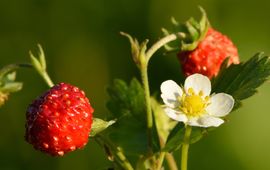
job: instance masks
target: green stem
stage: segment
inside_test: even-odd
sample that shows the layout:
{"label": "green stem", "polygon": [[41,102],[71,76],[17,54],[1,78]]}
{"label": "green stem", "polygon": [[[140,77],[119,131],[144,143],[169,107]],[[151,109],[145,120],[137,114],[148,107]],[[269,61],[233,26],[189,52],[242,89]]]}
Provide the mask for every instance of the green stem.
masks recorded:
{"label": "green stem", "polygon": [[38,44],[39,52],[39,59],[36,58],[31,51],[29,51],[30,57],[31,62],[33,66],[36,70],[41,76],[45,81],[49,87],[55,86],[54,85],[54,84],[50,78],[47,72],[46,67],[46,61],[45,57],[44,52],[40,44]]}
{"label": "green stem", "polygon": [[184,141],[182,145],[181,160],[181,170],[187,170],[188,161],[188,157],[189,143],[191,133],[192,129],[192,127],[188,126],[186,126],[186,128],[184,136]]}
{"label": "green stem", "polygon": [[115,158],[115,159],[119,166],[125,170],[134,170],[134,169],[128,160],[125,156],[123,152],[120,150],[122,149],[114,145],[111,141],[100,135],[96,135],[95,138],[97,143],[102,146],[107,146],[110,150]]}
{"label": "green stem", "polygon": [[42,77],[49,87],[53,87],[54,85],[54,84],[46,71],[45,71],[42,73],[41,74]]}
{"label": "green stem", "polygon": [[23,68],[23,67],[27,68],[31,68],[33,66],[30,64],[24,63],[26,64],[22,63],[19,63],[21,64],[11,64],[3,67],[0,71],[0,78],[1,78],[6,74],[10,72],[19,68]]}
{"label": "green stem", "polygon": [[[144,55],[140,57],[141,59],[141,65],[140,69],[142,82],[144,90],[146,106],[146,112],[147,124],[148,144],[148,150],[150,157],[153,153],[152,146],[152,134],[153,120],[151,106],[150,91],[149,87],[148,74],[148,64],[150,59],[155,52],[166,44],[177,39],[177,35],[175,34],[171,34],[161,39],[154,44],[152,46]],[[162,160],[158,160],[160,165],[157,166],[161,166],[164,158],[163,152],[162,154]],[[154,166],[153,169],[157,169],[155,167],[155,157],[153,157]]]}
{"label": "green stem", "polygon": [[161,152],[158,159],[157,170],[161,170],[162,166],[166,153],[167,152]]}
{"label": "green stem", "polygon": [[166,155],[166,159],[170,170],[178,170],[177,164],[172,154],[171,153],[167,153]]}
{"label": "green stem", "polygon": [[[167,163],[168,165],[170,170],[178,170],[178,168],[175,160],[172,154],[170,153],[165,153],[165,159],[166,157]],[[159,161],[158,163],[158,167],[162,168],[161,167],[162,163],[163,163],[164,159],[164,156],[161,156],[160,154],[158,161]],[[163,148],[165,146],[164,139],[160,136],[159,135],[160,143],[160,147]],[[159,165],[160,163],[161,165]]]}
{"label": "green stem", "polygon": [[148,79],[147,68],[147,64],[141,67],[141,74],[142,82],[145,94],[146,109],[147,119],[147,126],[148,142],[148,146],[149,154],[152,154],[152,134],[153,120],[151,106],[150,92]]}
{"label": "green stem", "polygon": [[146,110],[147,118],[147,122],[148,140],[148,145],[150,154],[152,154],[152,133],[153,121],[151,107],[150,91],[149,86],[147,69],[149,61],[152,56],[155,52],[166,44],[177,39],[177,35],[175,34],[171,34],[161,39],[154,44],[152,46],[145,54],[145,56],[140,60],[144,60],[140,62],[142,63],[141,68],[140,67],[142,81],[145,93]]}
{"label": "green stem", "polygon": [[164,37],[158,41],[153,45],[152,46],[147,52],[145,57],[147,62],[148,62],[154,53],[159,49],[168,43],[177,39],[177,34],[171,34],[169,35]]}

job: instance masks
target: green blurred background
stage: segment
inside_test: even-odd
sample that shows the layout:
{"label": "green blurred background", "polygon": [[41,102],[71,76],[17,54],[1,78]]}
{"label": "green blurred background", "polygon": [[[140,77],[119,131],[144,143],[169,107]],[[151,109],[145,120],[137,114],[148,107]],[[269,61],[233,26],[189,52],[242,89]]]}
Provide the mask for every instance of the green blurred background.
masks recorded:
{"label": "green blurred background", "polygon": [[[160,27],[170,27],[169,22],[171,15],[180,21],[184,21],[191,16],[200,16],[197,6],[201,5],[205,8],[212,26],[229,36],[238,47],[241,60],[246,60],[260,50],[270,54],[270,1],[264,0],[249,1],[231,0],[191,0],[187,1],[181,0],[169,0],[165,1],[157,0],[148,1],[144,0],[78,0],[74,1],[68,0],[0,0],[0,67],[8,64],[29,61],[28,50],[36,51],[36,44],[41,43],[47,56],[48,70],[54,82],[68,82],[84,89],[95,109],[95,117],[105,117],[107,112],[105,105],[106,98],[105,87],[115,78],[121,78],[128,81],[133,76],[139,76],[136,68],[132,62],[129,44],[126,39],[119,35],[119,31],[124,31],[136,36],[140,41],[148,37],[151,43],[161,37]],[[230,121],[211,133],[205,138],[191,147],[189,164],[191,170],[270,170],[270,115],[268,110],[270,94],[270,85],[268,81],[260,88],[258,94],[244,102],[244,107],[230,115]],[[32,170],[65,170],[69,169],[92,170],[100,170],[110,165],[102,151],[94,141],[90,141],[85,149],[74,152],[60,158],[51,157],[36,151],[24,141],[24,133],[25,111],[28,104],[36,97],[48,88],[35,71],[28,69],[20,69],[18,73],[18,80],[24,82],[24,87],[22,91],[11,95],[10,99],[0,110],[0,170],[15,170],[19,169]],[[179,65],[174,55],[164,57],[161,52],[152,59],[149,72],[152,91],[158,91],[161,81],[168,79],[180,80],[180,72]]]}

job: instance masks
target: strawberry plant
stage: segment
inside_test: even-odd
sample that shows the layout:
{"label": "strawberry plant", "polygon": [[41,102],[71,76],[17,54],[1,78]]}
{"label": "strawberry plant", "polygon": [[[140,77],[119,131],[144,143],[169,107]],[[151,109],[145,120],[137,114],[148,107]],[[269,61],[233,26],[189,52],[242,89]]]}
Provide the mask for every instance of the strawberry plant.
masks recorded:
{"label": "strawberry plant", "polygon": [[[242,106],[242,101],[252,96],[257,92],[257,88],[263,84],[270,76],[270,58],[261,52],[256,54],[245,62],[240,60],[237,48],[228,37],[214,29],[210,24],[204,11],[201,7],[202,17],[199,22],[192,18],[183,24],[172,19],[173,27],[171,31],[163,29],[164,36],[148,49],[148,40],[141,42],[126,33],[120,32],[123,36],[127,37],[131,45],[131,56],[140,73],[140,77],[134,77],[128,82],[116,78],[107,88],[109,100],[105,101],[109,113],[105,120],[96,117],[88,98],[92,94],[86,94],[78,87],[65,83],[54,84],[47,71],[46,59],[42,47],[38,45],[39,52],[37,56],[30,52],[30,64],[14,64],[3,67],[0,71],[0,106],[6,102],[10,94],[22,89],[22,82],[17,82],[15,70],[22,67],[33,68],[43,79],[48,86],[48,90],[42,94],[37,94],[37,98],[26,108],[25,140],[36,149],[52,156],[64,156],[75,150],[86,147],[88,141],[98,143],[104,150],[109,161],[113,163],[112,169],[137,170],[156,170],[167,169],[176,170],[188,170],[188,155],[190,146],[218,127],[226,123],[231,113]],[[160,91],[152,91],[148,77],[148,67],[151,59],[157,51],[164,47],[166,52],[174,52],[180,62],[183,72],[186,77],[185,81],[178,83],[173,80],[165,80],[160,86]],[[181,150],[181,157],[175,156],[176,150]]]}

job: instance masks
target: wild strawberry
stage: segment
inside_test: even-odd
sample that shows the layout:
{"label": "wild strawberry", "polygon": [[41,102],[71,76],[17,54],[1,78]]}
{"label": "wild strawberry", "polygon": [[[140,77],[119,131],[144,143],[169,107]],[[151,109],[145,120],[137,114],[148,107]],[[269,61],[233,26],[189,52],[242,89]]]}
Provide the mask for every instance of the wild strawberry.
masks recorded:
{"label": "wild strawberry", "polygon": [[62,83],[56,85],[50,89],[37,99],[28,107],[26,117],[27,120],[26,125],[26,133],[25,135],[26,141],[33,145],[35,149],[42,151],[54,156],[62,156],[65,154],[78,148],[83,148],[87,144],[90,131],[91,130],[93,109],[90,104],[84,92],[78,88],[68,84]]}
{"label": "wild strawberry", "polygon": [[229,58],[228,64],[238,64],[239,62],[238,52],[236,47],[228,37],[224,35],[210,27],[205,11],[200,7],[202,14],[202,18],[198,23],[195,19],[191,18],[183,24],[179,24],[175,19],[171,19],[174,26],[174,31],[170,32],[164,28],[163,31],[166,35],[173,33],[178,35],[179,37],[178,41],[165,46],[168,51],[178,51],[178,58],[182,67],[183,73],[187,76],[195,73],[199,73],[209,77],[210,78],[217,75],[220,69],[222,63],[228,56]]}
{"label": "wild strawberry", "polygon": [[219,71],[221,65],[224,60],[229,56],[228,64],[238,64],[239,62],[238,52],[236,47],[228,37],[213,29],[214,28],[209,28],[205,37],[200,41],[198,45],[194,50],[190,51],[182,51],[178,53],[178,58],[182,66],[182,69],[185,75],[188,76],[195,73],[199,73],[209,77],[210,78],[217,75]]}

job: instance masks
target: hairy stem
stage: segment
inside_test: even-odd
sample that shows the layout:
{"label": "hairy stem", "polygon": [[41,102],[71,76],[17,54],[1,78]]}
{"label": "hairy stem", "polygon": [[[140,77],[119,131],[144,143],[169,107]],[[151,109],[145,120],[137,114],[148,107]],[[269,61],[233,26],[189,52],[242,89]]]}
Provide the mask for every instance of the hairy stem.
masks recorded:
{"label": "hairy stem", "polygon": [[[147,129],[148,139],[148,149],[149,155],[152,155],[153,154],[152,145],[152,136],[153,120],[151,106],[150,91],[149,87],[148,74],[148,64],[150,59],[155,52],[162,47],[168,43],[177,39],[177,35],[175,34],[171,34],[161,39],[154,44],[152,46],[141,58],[141,65],[140,69],[142,82],[144,90],[146,106]],[[165,154],[161,153],[161,157],[158,161],[158,166],[162,166],[163,161]],[[153,157],[154,166],[153,169],[155,169],[155,157]]]}
{"label": "hairy stem", "polygon": [[187,170],[188,160],[188,155],[189,145],[189,141],[192,129],[192,127],[188,126],[186,126],[185,134],[184,137],[184,141],[182,145],[181,160],[181,170]]}
{"label": "hairy stem", "polygon": [[[170,170],[178,170],[177,164],[172,154],[170,153],[166,153],[165,156],[165,158],[169,167]],[[165,145],[164,139],[160,136],[159,135],[160,145],[162,149]],[[163,163],[164,159],[164,157],[159,157],[158,161],[161,161],[159,162],[157,163]]]}
{"label": "hairy stem", "polygon": [[172,154],[170,153],[166,153],[166,159],[170,170],[178,170],[177,164]]}
{"label": "hairy stem", "polygon": [[54,85],[54,84],[46,71],[41,74],[42,77],[49,87],[55,86]]}
{"label": "hairy stem", "polygon": [[6,74],[19,68],[30,68],[33,66],[30,64],[25,63],[22,63],[18,64],[11,64],[3,67],[0,71],[0,78],[2,77]]}
{"label": "hairy stem", "polygon": [[164,158],[166,154],[166,152],[161,152],[159,156],[157,166],[157,170],[161,170]]}
{"label": "hairy stem", "polygon": [[159,49],[168,43],[177,39],[177,35],[175,34],[171,34],[169,35],[164,37],[158,41],[154,44],[152,46],[147,52],[146,55],[146,61],[148,62],[154,53]]}
{"label": "hairy stem", "polygon": [[107,156],[110,157],[110,156],[114,157],[111,159],[114,160],[114,158],[116,162],[122,169],[127,170],[134,170],[134,169],[124,154],[119,147],[115,146],[111,141],[100,135],[96,135],[95,138],[96,142],[103,147],[108,147],[112,155]]}
{"label": "hairy stem", "polygon": [[141,77],[144,90],[145,94],[146,113],[147,122],[147,126],[148,142],[148,146],[149,154],[152,154],[152,134],[153,120],[151,106],[150,92],[148,78],[147,68],[147,64],[143,66],[142,65],[140,72],[141,70]]}

